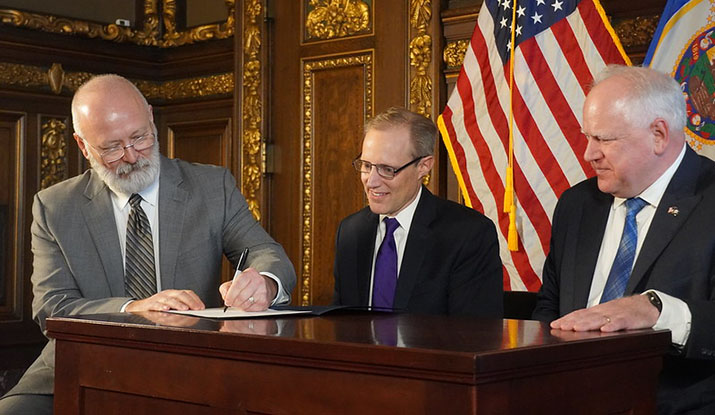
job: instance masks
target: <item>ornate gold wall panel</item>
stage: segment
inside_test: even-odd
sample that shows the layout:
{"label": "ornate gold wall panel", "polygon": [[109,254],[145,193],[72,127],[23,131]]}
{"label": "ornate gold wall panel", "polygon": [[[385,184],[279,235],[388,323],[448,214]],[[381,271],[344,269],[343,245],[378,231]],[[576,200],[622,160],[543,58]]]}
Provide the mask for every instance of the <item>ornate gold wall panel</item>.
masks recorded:
{"label": "ornate gold wall panel", "polygon": [[63,118],[58,118],[42,117],[41,122],[41,147],[40,170],[40,188],[44,189],[52,185],[60,182],[68,178],[67,139],[66,140],[67,128],[67,120]]}
{"label": "ornate gold wall panel", "polygon": [[[314,116],[315,102],[314,80],[316,72],[351,67],[362,67],[364,81],[362,86],[364,107],[363,112],[365,121],[372,117],[373,111],[373,51],[367,51],[345,56],[335,56],[303,60],[302,69],[303,120],[302,127],[303,132],[302,183],[302,243],[301,262],[299,270],[300,278],[300,305],[312,305],[311,276],[314,272],[312,265],[313,261],[313,240],[316,236],[313,227],[315,221],[314,214],[314,165],[315,155],[314,129],[316,120]],[[323,228],[319,232],[326,232]]]}
{"label": "ornate gold wall panel", "polygon": [[649,45],[658,24],[660,15],[655,16],[637,17],[624,19],[613,23],[614,29],[620,39],[623,46],[627,48],[642,46],[646,47]]}
{"label": "ornate gold wall panel", "polygon": [[410,89],[409,94],[410,109],[431,119],[432,103],[432,80],[428,74],[431,61],[432,49],[432,36],[428,34],[428,30],[432,15],[432,0],[410,0],[410,36],[409,51],[411,71]]}
{"label": "ornate gold wall panel", "polygon": [[462,40],[452,41],[448,41],[443,52],[443,58],[447,68],[452,69],[461,67],[464,59],[465,54],[469,44],[469,40],[464,39]]}
{"label": "ornate gold wall panel", "polygon": [[183,31],[176,31],[176,0],[162,0],[162,18],[164,31],[162,36],[160,28],[158,0],[144,0],[144,19],[141,31],[112,24],[106,25],[85,21],[8,9],[0,9],[0,23],[20,27],[53,33],[73,35],[119,42],[125,42],[145,46],[151,46],[164,48],[175,47],[215,39],[222,39],[232,36],[234,31],[234,20],[235,0],[226,0],[226,5],[228,9],[228,17],[225,23],[200,26]]}
{"label": "ornate gold wall panel", "polygon": [[[82,84],[96,74],[85,72],[64,72],[60,64],[53,64],[50,70],[35,66],[0,62],[0,86],[13,86],[31,90],[44,89],[49,87],[57,94],[61,93],[64,88],[73,93]],[[223,73],[214,75],[161,82],[154,82],[139,80],[132,80],[142,93],[150,100],[155,99],[170,100],[197,98],[211,96],[232,95],[234,86],[233,73]]]}
{"label": "ornate gold wall panel", "polygon": [[241,169],[242,192],[254,217],[260,221],[261,217],[259,194],[260,196],[262,174],[265,170],[265,146],[262,138],[263,106],[261,89],[262,83],[262,65],[261,60],[263,3],[259,0],[248,0],[244,2],[242,46],[243,60],[242,77],[243,83],[242,106],[242,127],[241,136],[242,140]]}
{"label": "ornate gold wall panel", "polygon": [[372,15],[369,3],[359,0],[303,0],[303,10],[305,10],[304,37],[305,41],[334,39],[370,33],[372,29]]}

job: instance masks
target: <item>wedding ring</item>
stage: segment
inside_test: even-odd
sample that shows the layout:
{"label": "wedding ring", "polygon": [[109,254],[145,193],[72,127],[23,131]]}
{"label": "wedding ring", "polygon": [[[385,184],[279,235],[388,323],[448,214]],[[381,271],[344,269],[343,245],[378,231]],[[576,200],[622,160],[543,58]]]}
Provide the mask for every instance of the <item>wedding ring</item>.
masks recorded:
{"label": "wedding ring", "polygon": [[607,316],[604,315],[604,317],[606,320],[606,324],[607,324],[611,323],[611,319]]}
{"label": "wedding ring", "polygon": [[[250,303],[254,303],[255,301],[254,297],[252,296],[248,298],[248,300]],[[610,323],[610,320],[609,321]]]}

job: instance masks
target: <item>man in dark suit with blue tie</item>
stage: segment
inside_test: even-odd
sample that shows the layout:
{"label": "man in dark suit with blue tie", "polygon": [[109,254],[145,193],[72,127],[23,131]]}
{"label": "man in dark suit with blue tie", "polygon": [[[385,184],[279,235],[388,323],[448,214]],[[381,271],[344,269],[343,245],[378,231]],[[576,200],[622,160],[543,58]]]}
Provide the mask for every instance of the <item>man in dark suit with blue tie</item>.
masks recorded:
{"label": "man in dark suit with blue tie", "polygon": [[648,68],[610,66],[597,76],[584,104],[583,131],[588,141],[584,157],[594,168],[596,175],[564,192],[554,211],[550,249],[543,271],[543,281],[533,318],[550,322],[554,335],[564,330],[608,332],[642,328],[671,329],[673,352],[665,358],[658,395],[658,413],[715,414],[715,206],[715,163],[695,153],[685,142],[686,105],[680,85],[671,78]]}
{"label": "man in dark suit with blue tie", "polygon": [[435,125],[429,119],[404,109],[392,108],[375,117],[366,125],[361,154],[352,163],[359,172],[369,206],[342,220],[337,233],[334,272],[335,283],[334,300],[336,304],[354,306],[370,306],[382,309],[434,314],[494,316],[501,317],[503,313],[503,284],[498,242],[494,224],[482,214],[464,206],[433,196],[421,183],[434,164],[433,154],[438,133]]}

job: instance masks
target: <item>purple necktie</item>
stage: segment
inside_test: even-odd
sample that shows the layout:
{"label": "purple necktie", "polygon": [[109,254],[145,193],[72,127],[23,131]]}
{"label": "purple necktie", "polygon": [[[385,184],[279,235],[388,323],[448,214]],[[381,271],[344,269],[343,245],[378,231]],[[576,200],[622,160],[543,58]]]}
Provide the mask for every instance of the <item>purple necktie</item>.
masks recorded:
{"label": "purple necktie", "polygon": [[393,306],[397,280],[397,253],[396,244],[394,238],[394,232],[400,224],[395,218],[390,218],[386,217],[384,220],[386,227],[386,233],[381,244],[376,257],[375,264],[373,294],[373,298],[372,307],[392,308]]}

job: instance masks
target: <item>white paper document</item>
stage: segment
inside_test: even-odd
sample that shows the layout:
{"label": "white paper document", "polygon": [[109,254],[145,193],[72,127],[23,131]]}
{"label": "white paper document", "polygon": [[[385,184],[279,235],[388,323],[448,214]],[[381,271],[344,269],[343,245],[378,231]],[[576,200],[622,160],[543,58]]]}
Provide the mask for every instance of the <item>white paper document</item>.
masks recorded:
{"label": "white paper document", "polygon": [[210,308],[202,310],[189,310],[185,311],[177,310],[168,310],[168,312],[185,315],[209,318],[220,319],[245,318],[269,317],[298,314],[309,314],[310,310],[275,310],[269,309],[257,312],[245,311],[230,307],[224,312],[223,306],[218,308]]}

